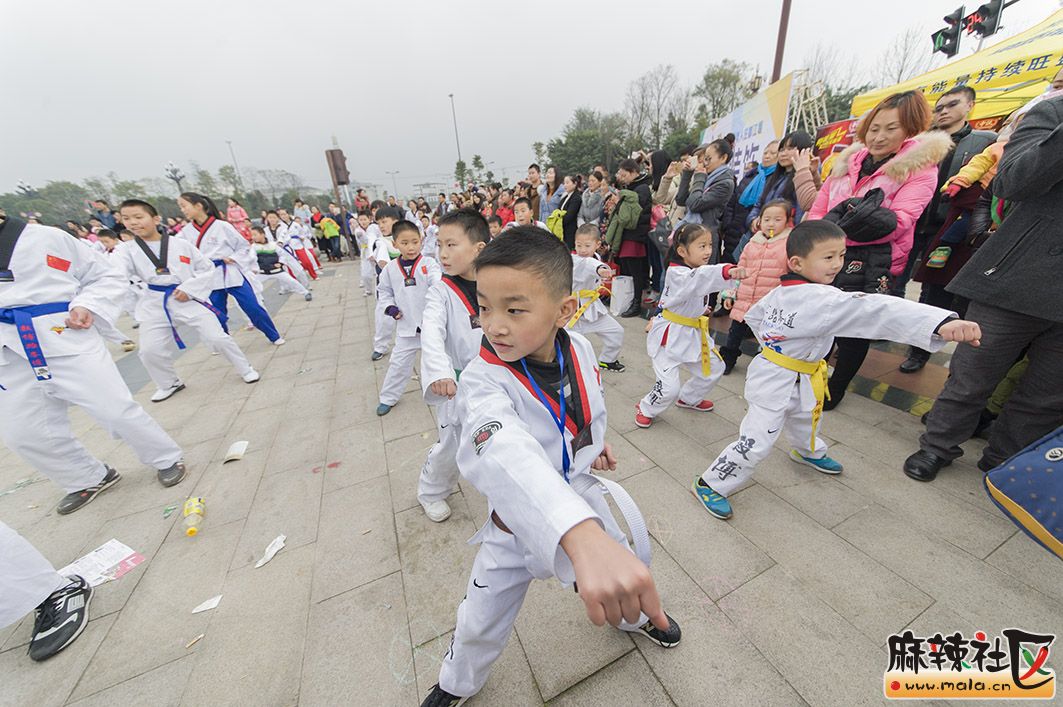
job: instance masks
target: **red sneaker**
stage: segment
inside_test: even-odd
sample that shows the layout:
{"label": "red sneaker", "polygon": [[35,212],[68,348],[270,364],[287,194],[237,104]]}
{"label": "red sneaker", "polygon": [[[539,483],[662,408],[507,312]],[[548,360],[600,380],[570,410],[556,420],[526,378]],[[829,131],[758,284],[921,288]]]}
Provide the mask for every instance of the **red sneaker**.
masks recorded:
{"label": "red sneaker", "polygon": [[648,428],[652,425],[653,419],[642,414],[640,406],[636,403],[635,410],[635,422],[638,427],[643,428]]}
{"label": "red sneaker", "polygon": [[679,407],[705,412],[711,411],[715,408],[713,402],[709,400],[702,400],[696,404],[691,404],[681,400],[677,400],[676,405]]}

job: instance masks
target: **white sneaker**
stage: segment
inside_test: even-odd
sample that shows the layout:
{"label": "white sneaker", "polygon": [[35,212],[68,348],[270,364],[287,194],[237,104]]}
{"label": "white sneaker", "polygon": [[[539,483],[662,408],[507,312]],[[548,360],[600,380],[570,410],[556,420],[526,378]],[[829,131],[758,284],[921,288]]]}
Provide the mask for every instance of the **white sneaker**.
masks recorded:
{"label": "white sneaker", "polygon": [[184,389],[185,385],[181,382],[177,382],[168,389],[158,389],[150,398],[151,402],[156,403],[164,401],[176,393]]}
{"label": "white sneaker", "polygon": [[274,346],[281,346],[285,344],[286,342],[284,338],[278,338],[278,339],[272,342]]}
{"label": "white sneaker", "polygon": [[451,514],[451,509],[446,500],[428,502],[420,502],[428,518],[432,521],[437,523],[442,522],[449,518]]}
{"label": "white sneaker", "polygon": [[255,369],[251,368],[249,371],[242,375],[242,379],[243,379],[245,383],[254,383],[260,380],[260,374]]}

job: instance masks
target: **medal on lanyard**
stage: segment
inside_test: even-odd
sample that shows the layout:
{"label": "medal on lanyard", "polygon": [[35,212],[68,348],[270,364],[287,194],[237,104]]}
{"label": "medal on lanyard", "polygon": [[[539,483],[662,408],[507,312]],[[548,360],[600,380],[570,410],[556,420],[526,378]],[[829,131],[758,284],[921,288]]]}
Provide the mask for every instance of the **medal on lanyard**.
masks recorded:
{"label": "medal on lanyard", "polygon": [[416,286],[415,270],[420,260],[419,256],[410,267],[409,272],[403,267],[400,259],[398,263],[400,270],[403,274],[404,278],[404,286],[409,287]]}
{"label": "medal on lanyard", "polygon": [[524,359],[520,360],[525,374],[530,382],[537,397],[544,406],[557,426],[561,435],[562,455],[562,470],[565,481],[569,482],[570,457],[569,459],[568,445],[565,439],[566,402],[564,391],[565,377],[564,360],[560,344],[555,341],[556,352],[559,364],[560,379],[559,384],[559,415],[555,415],[548,399],[531,374]]}

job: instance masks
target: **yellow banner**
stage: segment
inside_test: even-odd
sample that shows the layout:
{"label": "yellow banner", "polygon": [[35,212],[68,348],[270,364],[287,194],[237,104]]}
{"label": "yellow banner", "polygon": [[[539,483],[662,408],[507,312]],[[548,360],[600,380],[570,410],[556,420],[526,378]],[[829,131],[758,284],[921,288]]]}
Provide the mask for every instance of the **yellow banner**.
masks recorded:
{"label": "yellow banner", "polygon": [[851,114],[859,117],[889,95],[909,90],[922,90],[932,104],[947,90],[959,85],[968,85],[977,92],[977,100],[971,119],[1006,115],[1043,92],[1052,78],[1063,66],[1063,10],[1058,10],[1042,23],[972,55],[896,85],[862,94],[853,99]]}

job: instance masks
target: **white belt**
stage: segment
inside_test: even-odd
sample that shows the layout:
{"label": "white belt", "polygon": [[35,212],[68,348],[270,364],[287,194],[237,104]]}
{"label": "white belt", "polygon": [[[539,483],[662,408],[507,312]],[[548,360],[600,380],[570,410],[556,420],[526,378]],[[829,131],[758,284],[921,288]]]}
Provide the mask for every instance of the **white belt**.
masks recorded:
{"label": "white belt", "polygon": [[649,568],[651,561],[651,549],[648,533],[644,519],[636,503],[621,485],[611,480],[590,473],[574,475],[570,480],[571,485],[575,491],[581,495],[596,485],[601,489],[602,493],[611,495],[622,515],[630,531],[636,556]]}

